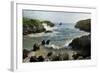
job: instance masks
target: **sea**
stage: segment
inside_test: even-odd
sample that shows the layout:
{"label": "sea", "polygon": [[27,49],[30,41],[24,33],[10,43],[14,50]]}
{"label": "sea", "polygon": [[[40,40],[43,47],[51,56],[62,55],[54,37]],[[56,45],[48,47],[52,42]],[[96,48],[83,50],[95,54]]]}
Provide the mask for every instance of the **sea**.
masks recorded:
{"label": "sea", "polygon": [[66,47],[70,44],[68,43],[71,43],[74,38],[80,37],[86,35],[90,34],[89,33],[84,31],[82,31],[78,29],[75,28],[75,25],[77,24],[73,23],[64,23],[58,24],[60,23],[55,23],[55,26],[53,27],[48,26],[47,24],[43,24],[44,28],[48,31],[52,31],[51,32],[47,32],[47,33],[44,32],[40,33],[36,33],[25,35],[23,37],[23,49],[31,50],[34,44],[36,43],[41,44],[41,43],[44,39],[45,41],[50,40],[50,45],[56,46],[59,47]]}

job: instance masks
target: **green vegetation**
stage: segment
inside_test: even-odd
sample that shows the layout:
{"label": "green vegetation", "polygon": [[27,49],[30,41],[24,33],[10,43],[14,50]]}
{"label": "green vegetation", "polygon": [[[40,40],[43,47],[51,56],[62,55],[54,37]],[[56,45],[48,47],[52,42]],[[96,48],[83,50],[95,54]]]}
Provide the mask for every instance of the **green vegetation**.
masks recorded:
{"label": "green vegetation", "polygon": [[43,23],[48,23],[46,24],[52,27],[55,25],[51,22],[49,21],[41,21],[37,19],[31,19],[23,17],[23,33],[24,35],[32,33],[39,33],[47,31],[46,30],[42,24]]}
{"label": "green vegetation", "polygon": [[33,25],[37,26],[41,25],[41,24],[40,20],[36,19],[23,18],[23,25],[33,26]]}
{"label": "green vegetation", "polygon": [[87,20],[82,20],[78,21],[76,25],[75,26],[75,27],[80,29],[81,30],[85,30],[83,31],[90,32],[91,30],[91,19],[85,19]]}

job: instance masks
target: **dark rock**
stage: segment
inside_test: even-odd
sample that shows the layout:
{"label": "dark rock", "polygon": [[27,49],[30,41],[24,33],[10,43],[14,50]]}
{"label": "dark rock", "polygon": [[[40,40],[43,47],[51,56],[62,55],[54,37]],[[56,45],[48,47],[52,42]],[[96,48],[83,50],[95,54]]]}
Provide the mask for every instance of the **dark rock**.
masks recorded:
{"label": "dark rock", "polygon": [[72,56],[74,60],[78,59],[80,56],[80,54],[76,53],[77,54],[73,54]]}
{"label": "dark rock", "polygon": [[39,62],[43,62],[44,60],[45,59],[41,56],[39,56],[38,59]]}
{"label": "dark rock", "polygon": [[47,54],[48,57],[52,55],[54,53],[50,52]]}
{"label": "dark rock", "polygon": [[86,32],[91,32],[91,19],[85,19],[87,20],[82,20],[78,21],[76,25],[75,26],[75,27],[80,29],[81,30],[88,31]]}
{"label": "dark rock", "polygon": [[42,43],[40,44],[45,45],[45,40],[42,40]]}
{"label": "dark rock", "polygon": [[78,53],[72,55],[72,56],[74,60],[79,59],[79,60],[84,59],[90,59],[90,56],[87,55],[79,52],[80,53],[76,52]]}
{"label": "dark rock", "polygon": [[50,40],[47,40],[46,43],[48,46],[50,42]]}
{"label": "dark rock", "polygon": [[92,55],[91,54],[91,42],[90,35],[86,36],[83,36],[79,38],[76,38],[68,45],[71,46],[73,50],[77,50],[81,51],[81,53],[84,57]]}
{"label": "dark rock", "polygon": [[28,58],[28,53],[31,52],[25,49],[23,49],[23,58],[24,60],[27,56]]}
{"label": "dark rock", "polygon": [[32,56],[30,59],[30,62],[38,62],[38,58],[37,60],[36,56]]}
{"label": "dark rock", "polygon": [[33,46],[33,50],[31,51],[36,51],[40,49],[40,46],[39,45],[35,43]]}
{"label": "dark rock", "polygon": [[62,25],[62,23],[59,23],[59,25]]}
{"label": "dark rock", "polygon": [[52,31],[47,30],[49,31],[47,31],[46,29],[45,33],[51,33]]}

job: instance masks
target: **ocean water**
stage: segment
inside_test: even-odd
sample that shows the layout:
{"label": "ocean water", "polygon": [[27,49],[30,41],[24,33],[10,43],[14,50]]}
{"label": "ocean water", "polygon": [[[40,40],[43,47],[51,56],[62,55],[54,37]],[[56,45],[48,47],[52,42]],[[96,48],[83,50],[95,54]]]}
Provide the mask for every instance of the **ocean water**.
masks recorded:
{"label": "ocean water", "polygon": [[75,24],[73,23],[62,23],[62,25],[59,25],[59,23],[55,23],[55,26],[51,28],[52,27],[48,27],[48,26],[44,24],[46,30],[51,29],[49,30],[53,32],[45,33],[46,32],[31,34],[23,36],[23,49],[28,49],[29,50],[33,48],[31,47],[35,44],[33,43],[41,43],[42,40],[50,40],[50,44],[53,45],[60,47],[64,47],[68,46],[68,45],[73,39],[84,35],[86,35],[90,34],[84,31],[80,31],[79,29],[74,28]]}

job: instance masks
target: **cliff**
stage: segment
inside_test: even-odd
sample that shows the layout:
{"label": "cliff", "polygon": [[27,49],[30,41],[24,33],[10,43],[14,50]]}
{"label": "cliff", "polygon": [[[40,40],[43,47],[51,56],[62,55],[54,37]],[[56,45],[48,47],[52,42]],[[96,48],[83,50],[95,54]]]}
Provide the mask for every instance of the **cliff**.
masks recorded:
{"label": "cliff", "polygon": [[37,33],[46,32],[46,30],[42,24],[42,23],[46,23],[48,26],[53,27],[54,25],[52,22],[48,21],[41,21],[37,19],[33,19],[25,18],[23,16],[23,33],[24,35],[32,33]]}

